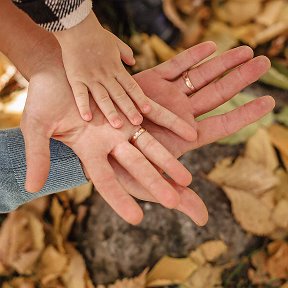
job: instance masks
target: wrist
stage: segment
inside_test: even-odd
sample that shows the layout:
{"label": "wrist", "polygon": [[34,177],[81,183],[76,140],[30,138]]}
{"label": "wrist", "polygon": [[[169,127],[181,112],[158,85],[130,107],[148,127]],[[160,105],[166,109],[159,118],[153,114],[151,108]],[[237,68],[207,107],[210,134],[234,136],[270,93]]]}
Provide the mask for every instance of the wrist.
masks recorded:
{"label": "wrist", "polygon": [[53,32],[54,36],[56,37],[60,44],[61,45],[66,43],[71,45],[71,39],[72,39],[77,42],[78,36],[82,37],[86,35],[89,31],[93,31],[94,34],[97,34],[97,29],[104,29],[98,20],[96,16],[92,10],[89,14],[83,21],[76,25],[68,29],[63,30],[61,31]]}

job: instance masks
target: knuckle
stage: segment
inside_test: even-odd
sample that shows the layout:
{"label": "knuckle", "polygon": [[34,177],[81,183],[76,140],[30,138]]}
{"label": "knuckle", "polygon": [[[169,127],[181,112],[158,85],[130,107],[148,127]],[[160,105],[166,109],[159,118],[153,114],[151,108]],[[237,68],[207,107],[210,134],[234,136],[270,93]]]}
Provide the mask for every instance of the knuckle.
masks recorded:
{"label": "knuckle", "polygon": [[127,88],[128,92],[135,92],[133,91],[138,90],[138,84],[136,82],[132,81],[131,81],[127,83]]}

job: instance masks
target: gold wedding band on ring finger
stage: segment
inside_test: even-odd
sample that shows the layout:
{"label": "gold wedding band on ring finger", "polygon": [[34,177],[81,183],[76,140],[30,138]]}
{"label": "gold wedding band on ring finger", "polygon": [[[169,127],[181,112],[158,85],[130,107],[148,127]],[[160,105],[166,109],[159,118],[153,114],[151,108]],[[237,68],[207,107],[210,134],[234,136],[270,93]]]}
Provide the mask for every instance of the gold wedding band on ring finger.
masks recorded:
{"label": "gold wedding band on ring finger", "polygon": [[182,73],[182,77],[186,86],[189,88],[192,93],[196,91],[196,89],[192,82],[191,81],[191,80],[188,73],[189,73],[189,69],[188,71],[186,71]]}
{"label": "gold wedding band on ring finger", "polygon": [[148,131],[144,128],[142,127],[137,131],[130,137],[129,142],[133,145],[134,145],[139,137],[146,132]]}

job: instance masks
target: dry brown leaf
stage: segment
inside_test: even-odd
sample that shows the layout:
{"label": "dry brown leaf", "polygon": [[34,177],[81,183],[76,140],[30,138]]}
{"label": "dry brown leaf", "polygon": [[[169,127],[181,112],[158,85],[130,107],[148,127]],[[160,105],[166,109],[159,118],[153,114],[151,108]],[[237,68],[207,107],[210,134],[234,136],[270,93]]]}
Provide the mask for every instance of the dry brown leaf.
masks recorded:
{"label": "dry brown leaf", "polygon": [[21,115],[16,113],[5,113],[0,111],[0,129],[6,129],[10,128],[19,127],[21,119]]}
{"label": "dry brown leaf", "polygon": [[266,264],[267,260],[267,256],[265,252],[263,251],[259,251],[255,253],[254,253],[251,258],[251,262],[253,266],[255,269],[250,268],[248,271],[248,277],[251,282],[255,285],[269,283],[270,279],[268,275],[267,266]]}
{"label": "dry brown leaf", "polygon": [[64,215],[64,209],[60,203],[59,202],[57,198],[58,197],[53,197],[52,200],[50,211],[51,217],[52,215],[53,222],[53,226],[55,230],[56,231],[60,231],[61,224],[63,215]]}
{"label": "dry brown leaf", "polygon": [[265,43],[282,34],[288,29],[288,23],[282,22],[278,22],[268,27],[262,31],[256,34],[250,43],[252,47],[256,47],[257,46]]}
{"label": "dry brown leaf", "polygon": [[261,195],[260,194],[259,200],[269,209],[271,209],[271,211],[274,209],[276,201],[275,198],[276,198],[275,195],[275,189],[274,189],[270,191],[268,191],[266,192]]}
{"label": "dry brown leaf", "polygon": [[280,287],[281,288],[288,288],[288,282],[287,282]]}
{"label": "dry brown leaf", "polygon": [[[115,284],[109,285],[108,284],[107,288],[145,288],[146,286],[146,278],[147,272],[148,270],[146,269],[137,277],[130,279],[125,279],[116,281]],[[105,288],[105,286],[103,285],[98,285],[97,288]]]}
{"label": "dry brown leaf", "polygon": [[21,209],[24,209],[31,212],[41,218],[46,211],[48,207],[49,202],[49,198],[47,195],[46,197],[42,197],[34,200],[23,205]]}
{"label": "dry brown leaf", "polygon": [[32,279],[21,277],[17,277],[8,282],[6,282],[0,287],[5,288],[36,288],[36,285]]}
{"label": "dry brown leaf", "polygon": [[[267,270],[273,280],[273,278],[280,279],[288,279],[288,243],[283,241],[277,241],[276,243],[276,247],[271,247],[271,245],[275,245],[275,243],[273,243],[268,246],[268,250],[270,255],[267,261]],[[269,248],[270,245],[270,250]]]}
{"label": "dry brown leaf", "polygon": [[82,203],[91,196],[91,195],[93,191],[93,186],[92,182],[88,182],[88,183],[73,189],[69,190],[66,192],[68,195],[70,200],[71,200],[77,205],[81,204]]}
{"label": "dry brown leaf", "polygon": [[240,224],[243,229],[256,235],[262,236],[267,235],[274,231],[276,227],[274,223],[271,218],[271,210],[252,194],[247,193],[244,191],[239,190],[229,187],[223,187],[223,189],[230,200],[232,204],[233,215]]}
{"label": "dry brown leaf", "polygon": [[86,276],[87,272],[86,267],[84,260],[82,256],[72,245],[68,244],[65,247],[68,255],[69,261],[69,263],[67,268],[62,276],[62,279],[66,287],[73,288],[86,288],[87,286]]}
{"label": "dry brown leaf", "polygon": [[288,201],[285,199],[283,199],[279,201],[273,211],[272,216],[273,221],[275,222],[277,226],[284,229],[288,229]]}
{"label": "dry brown leaf", "polygon": [[260,128],[254,136],[253,136],[247,141],[246,146],[245,153],[245,157],[249,158],[254,161],[254,162],[259,164],[262,165],[269,170],[273,171],[279,166],[279,162],[274,148],[271,141],[269,134],[266,129],[264,129]]}
{"label": "dry brown leaf", "polygon": [[187,27],[185,23],[180,16],[175,5],[175,1],[171,0],[163,0],[163,10],[166,16],[171,22],[174,26],[178,28],[179,30],[184,31],[188,28]]}
{"label": "dry brown leaf", "polygon": [[45,285],[54,280],[60,277],[64,272],[67,267],[68,260],[66,255],[62,254],[53,247],[54,246],[49,245],[44,251],[41,257],[41,259],[38,268],[37,274],[37,278],[41,280],[41,282]]}
{"label": "dry brown leaf", "polygon": [[154,35],[152,35],[149,40],[151,46],[154,51],[161,62],[167,61],[175,56],[176,56],[177,52],[174,50],[160,38],[158,36]]}
{"label": "dry brown leaf", "polygon": [[209,264],[206,264],[195,271],[184,284],[185,287],[190,288],[212,288],[219,287],[220,284],[221,286],[222,281],[221,277],[222,273],[225,268],[220,266],[218,266],[214,267]]}
{"label": "dry brown leaf", "polygon": [[206,261],[211,262],[215,261],[221,256],[227,252],[228,248],[226,244],[223,241],[219,240],[211,240],[213,241],[208,241],[200,245],[197,249],[198,250],[199,249],[203,254],[206,260]]}
{"label": "dry brown leaf", "polygon": [[209,173],[208,178],[219,185],[233,188],[255,194],[256,195],[260,195],[265,192],[273,188],[278,185],[279,181],[277,177],[270,171],[261,165],[258,164],[248,158],[238,157],[233,165],[230,159],[225,159],[218,163],[214,169]]}
{"label": "dry brown leaf", "polygon": [[233,30],[222,22],[218,21],[211,21],[208,28],[205,32],[202,41],[214,41],[217,45],[217,53],[218,55],[225,51],[226,51],[238,45],[239,42],[237,38],[236,38]]}
{"label": "dry brown leaf", "polygon": [[250,0],[242,1],[225,1],[213,0],[212,2],[214,11],[218,18],[225,22],[227,22],[235,26],[243,25],[254,19],[259,13],[262,7],[262,0],[258,0],[248,1]]}
{"label": "dry brown leaf", "polygon": [[[20,209],[9,214],[2,225],[0,235],[0,262],[7,267],[20,273],[30,273],[31,270],[37,259],[37,255],[41,252],[44,246],[44,231],[42,222],[33,214],[25,210]],[[27,259],[24,258],[26,254]],[[18,271],[19,268],[22,271]]]}
{"label": "dry brown leaf", "polygon": [[277,201],[281,201],[279,200],[284,199],[288,200],[288,173],[283,170],[284,169],[280,169],[276,171],[276,174],[279,179],[279,183],[280,183],[278,187],[276,188],[275,193],[275,197]]}
{"label": "dry brown leaf", "polygon": [[62,220],[61,227],[60,231],[63,238],[63,241],[67,241],[68,236],[69,236],[76,218],[76,216],[69,211],[69,213],[66,213],[63,218]]}
{"label": "dry brown leaf", "polygon": [[255,18],[256,22],[257,22],[266,26],[269,26],[273,24],[278,21],[281,12],[285,5],[285,0],[275,0],[271,1],[267,1],[265,4],[264,10]]}
{"label": "dry brown leaf", "polygon": [[278,148],[281,153],[282,154],[286,157],[288,157],[288,129],[283,127],[283,126],[278,125],[274,125],[270,127],[268,131],[271,138],[272,143]]}
{"label": "dry brown leaf", "polygon": [[189,258],[172,258],[165,255],[153,268],[147,275],[147,287],[152,287],[168,285],[177,284],[181,284],[196,270],[198,266]]}

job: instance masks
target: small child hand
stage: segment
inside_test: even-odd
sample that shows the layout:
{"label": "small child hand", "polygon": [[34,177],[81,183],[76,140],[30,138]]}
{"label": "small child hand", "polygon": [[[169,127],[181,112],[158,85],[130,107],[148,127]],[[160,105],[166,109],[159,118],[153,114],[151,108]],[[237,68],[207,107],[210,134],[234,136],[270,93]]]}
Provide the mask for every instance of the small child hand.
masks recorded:
{"label": "small child hand", "polygon": [[148,113],[151,109],[151,105],[149,99],[142,91],[138,84],[126,70],[121,61],[121,59],[128,65],[133,65],[135,62],[131,48],[111,33],[103,28],[98,21],[92,11],[89,16],[80,24],[68,30],[54,33],[62,48],[63,59],[66,72],[68,79],[73,91],[78,108],[83,119],[89,122],[92,118],[89,102],[89,92],[97,104],[112,126],[116,128],[121,127],[123,122],[114,106],[114,102],[126,116],[132,124],[137,125],[141,124],[143,120],[141,113]]}
{"label": "small child hand", "polygon": [[98,106],[113,127],[118,128],[122,127],[124,122],[121,118],[116,107],[118,107],[133,125],[140,125],[144,119],[141,113],[147,118],[156,124],[167,128],[186,140],[191,141],[195,140],[197,136],[196,130],[184,120],[152,100],[146,96],[138,84],[134,79],[126,70],[121,60],[132,66],[135,62],[131,48],[111,33],[103,28],[92,11],[85,20],[73,28],[63,31],[54,33],[60,44],[62,49],[62,54],[67,77],[74,94],[75,100],[81,115],[84,120],[89,121],[93,118],[90,108],[89,101],[89,94],[93,97]]}

